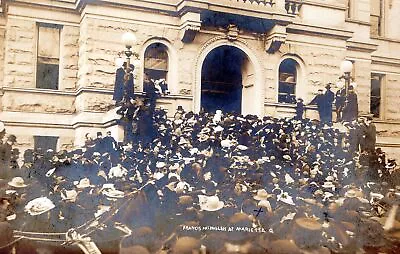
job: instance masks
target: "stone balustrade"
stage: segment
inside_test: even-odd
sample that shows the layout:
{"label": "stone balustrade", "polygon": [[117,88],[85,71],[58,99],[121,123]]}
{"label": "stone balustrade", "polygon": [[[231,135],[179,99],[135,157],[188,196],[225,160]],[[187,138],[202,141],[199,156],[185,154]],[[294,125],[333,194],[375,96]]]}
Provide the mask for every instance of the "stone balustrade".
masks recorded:
{"label": "stone balustrade", "polygon": [[275,4],[276,0],[234,0],[234,1],[247,3],[252,4],[262,5],[266,6],[268,5],[272,7]]}
{"label": "stone balustrade", "polygon": [[284,8],[288,14],[298,15],[296,14],[298,14],[301,7],[303,1],[301,0],[232,0],[230,1],[241,2],[245,4],[248,4],[256,6],[264,6],[271,7],[277,10],[283,9]]}
{"label": "stone balustrade", "polygon": [[302,5],[303,0],[285,0],[285,8],[288,14],[294,14],[294,15],[298,14]]}

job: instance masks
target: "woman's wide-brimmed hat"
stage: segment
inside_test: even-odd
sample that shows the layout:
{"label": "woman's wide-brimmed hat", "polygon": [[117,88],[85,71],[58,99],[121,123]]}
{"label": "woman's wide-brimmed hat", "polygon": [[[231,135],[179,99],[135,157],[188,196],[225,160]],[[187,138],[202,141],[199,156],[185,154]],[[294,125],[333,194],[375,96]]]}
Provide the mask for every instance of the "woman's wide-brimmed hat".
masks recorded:
{"label": "woman's wide-brimmed hat", "polygon": [[26,185],[23,178],[21,177],[14,177],[9,183],[8,181],[8,185],[9,185],[16,188],[23,188],[29,186],[27,185]]}
{"label": "woman's wide-brimmed hat", "polygon": [[223,208],[224,206],[224,202],[219,200],[218,196],[212,196],[198,195],[200,208],[205,211],[217,211]]}
{"label": "woman's wide-brimmed hat", "polygon": [[272,195],[268,193],[267,192],[265,189],[260,189],[256,191],[258,192],[257,193],[254,197],[255,200],[265,200],[271,197],[272,197]]}
{"label": "woman's wide-brimmed hat", "polygon": [[90,180],[88,178],[84,178],[82,179],[77,183],[75,184],[77,188],[82,189],[90,187],[94,187],[95,186],[90,184]]}
{"label": "woman's wide-brimmed hat", "polygon": [[112,198],[123,198],[124,196],[124,192],[114,189],[106,189],[108,190],[103,190],[102,194],[103,193],[106,196]]}
{"label": "woman's wide-brimmed hat", "polygon": [[54,208],[55,206],[51,200],[46,197],[39,197],[41,198],[37,198],[29,202],[28,203],[25,207],[25,212],[26,212],[33,216],[39,215],[48,211]]}
{"label": "woman's wide-brimmed hat", "polygon": [[105,196],[112,198],[120,198],[124,197],[124,192],[120,191],[116,189],[115,188],[114,184],[103,184],[101,191]]}

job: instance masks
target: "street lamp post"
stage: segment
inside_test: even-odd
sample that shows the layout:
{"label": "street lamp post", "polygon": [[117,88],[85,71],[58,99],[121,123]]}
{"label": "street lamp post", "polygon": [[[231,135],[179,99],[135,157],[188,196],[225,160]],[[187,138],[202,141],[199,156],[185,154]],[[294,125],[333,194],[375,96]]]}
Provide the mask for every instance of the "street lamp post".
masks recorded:
{"label": "street lamp post", "polygon": [[135,35],[134,34],[130,32],[125,32],[122,37],[122,41],[124,44],[126,48],[126,49],[124,52],[127,60],[126,69],[128,71],[130,71],[130,59],[133,55],[137,57],[137,53],[132,51],[132,46],[136,44],[137,40]]}
{"label": "street lamp post", "polygon": [[[122,37],[122,41],[125,46],[125,50],[118,53],[118,57],[115,61],[116,68],[121,68],[122,66],[124,70],[123,81],[124,91],[123,98],[124,96],[124,101],[129,100],[133,95],[133,88],[134,90],[133,81],[133,75],[132,71],[134,71],[139,67],[140,61],[138,60],[139,54],[132,49],[137,42],[136,36],[130,32],[125,32]],[[132,57],[136,57],[132,64],[134,65],[132,70],[131,64],[132,60]],[[125,55],[125,59],[122,58],[122,55]],[[124,66],[124,62],[127,64]]]}
{"label": "street lamp post", "polygon": [[[134,61],[133,69],[131,66],[131,58],[134,57],[138,59],[139,55],[132,49],[137,42],[136,36],[132,32],[127,32],[122,35],[122,41],[125,47],[125,50],[118,53],[118,57],[115,62],[117,68],[123,67],[123,80],[121,75],[120,83],[122,86],[122,99],[121,108],[117,112],[117,114],[121,114],[125,116],[125,110],[129,107],[129,103],[134,97],[134,79],[132,71],[138,66],[134,66],[140,61]],[[132,131],[133,133],[132,125],[133,117],[132,119],[128,119],[128,123],[123,123],[124,142],[132,141],[133,137]],[[125,61],[122,57],[122,53],[126,57]],[[127,64],[124,67],[124,62]],[[118,80],[118,73],[117,78]]]}
{"label": "street lamp post", "polygon": [[352,71],[353,67],[353,63],[351,61],[345,60],[341,63],[340,68],[341,72],[344,73],[345,85],[345,94],[347,99],[349,87],[350,85],[351,75],[350,75]]}
{"label": "street lamp post", "polygon": [[[136,37],[133,33],[129,32],[125,32],[122,37],[122,41],[124,44],[126,48],[124,52],[126,57],[126,62],[125,71],[124,82],[127,89],[129,85],[129,80],[132,78],[131,73],[131,57],[133,56],[137,58],[138,58],[138,54],[132,50],[133,45],[135,45],[137,41]],[[131,93],[131,90],[126,92]],[[132,86],[132,90],[134,89]]]}

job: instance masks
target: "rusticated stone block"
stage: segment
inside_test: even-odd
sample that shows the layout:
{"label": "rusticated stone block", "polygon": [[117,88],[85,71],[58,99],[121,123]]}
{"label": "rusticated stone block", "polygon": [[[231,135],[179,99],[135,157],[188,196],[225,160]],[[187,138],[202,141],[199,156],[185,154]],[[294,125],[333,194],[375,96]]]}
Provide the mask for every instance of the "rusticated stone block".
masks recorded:
{"label": "rusticated stone block", "polygon": [[89,96],[85,96],[85,109],[91,111],[97,111],[104,112],[108,111],[114,107],[114,105],[112,99],[110,95],[98,94],[92,94]]}
{"label": "rusticated stone block", "polygon": [[73,97],[60,95],[46,94],[35,94],[14,92],[10,92],[6,91],[5,95],[6,95],[3,99],[3,110],[6,111],[29,112],[42,113],[75,113],[75,106],[74,104],[75,100]]}
{"label": "rusticated stone block", "polygon": [[8,27],[11,29],[17,30],[30,31],[34,30],[35,26],[35,22],[34,21],[30,21],[26,20],[9,18],[8,21]]}
{"label": "rusticated stone block", "polygon": [[34,87],[34,77],[35,63],[36,45],[34,33],[35,33],[35,22],[30,20],[24,20],[9,18],[7,22],[6,30],[7,30],[5,42],[5,55],[4,57],[6,65],[4,67],[4,75],[8,78],[5,81],[5,86],[18,87]]}
{"label": "rusticated stone block", "polygon": [[179,94],[184,95],[191,95],[192,92],[191,89],[180,89],[179,92]]}

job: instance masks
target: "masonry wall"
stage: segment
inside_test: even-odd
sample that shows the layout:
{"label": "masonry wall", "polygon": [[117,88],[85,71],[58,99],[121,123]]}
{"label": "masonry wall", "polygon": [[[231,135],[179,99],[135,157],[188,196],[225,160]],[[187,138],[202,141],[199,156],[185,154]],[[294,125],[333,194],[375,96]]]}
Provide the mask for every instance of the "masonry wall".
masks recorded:
{"label": "masonry wall", "polygon": [[394,120],[399,121],[400,119],[400,109],[399,105],[400,93],[400,75],[396,75],[390,74],[386,76],[386,91],[387,89],[386,98],[386,108],[385,112],[386,120],[390,120],[388,121]]}
{"label": "masonry wall", "polygon": [[70,91],[74,91],[77,87],[77,81],[79,53],[79,42],[80,30],[79,26],[64,25],[61,32],[60,43],[60,76],[61,74],[60,82],[60,86],[61,90]]}
{"label": "masonry wall", "polygon": [[36,45],[36,26],[34,21],[12,17],[8,17],[6,28],[5,55],[4,83],[4,87],[18,88],[35,88],[35,75]]}
{"label": "masonry wall", "polygon": [[4,75],[4,65],[5,47],[5,37],[6,31],[5,24],[4,26],[5,21],[2,17],[0,20],[0,87],[4,86],[3,85]]}

